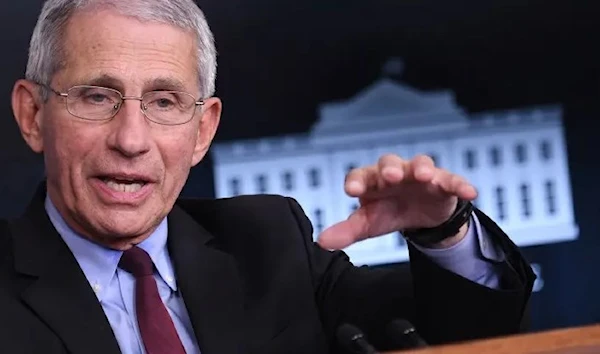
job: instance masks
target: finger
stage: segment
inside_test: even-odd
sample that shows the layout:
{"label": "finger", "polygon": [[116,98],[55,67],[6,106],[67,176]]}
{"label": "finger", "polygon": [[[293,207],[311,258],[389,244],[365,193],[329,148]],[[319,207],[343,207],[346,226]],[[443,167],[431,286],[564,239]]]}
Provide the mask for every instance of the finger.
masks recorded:
{"label": "finger", "polygon": [[381,177],[385,182],[390,183],[397,183],[401,181],[406,175],[409,171],[410,166],[409,162],[396,155],[392,154],[388,154],[381,157],[378,161],[377,165],[379,173]]}
{"label": "finger", "polygon": [[352,197],[359,197],[368,191],[377,189],[380,184],[380,179],[377,168],[374,166],[369,166],[351,170],[346,176],[345,184],[344,187],[347,194]]}
{"label": "finger", "polygon": [[325,229],[318,237],[317,243],[322,247],[326,249],[336,250],[343,249],[355,243],[368,238],[368,234],[365,229],[366,221],[361,213],[357,211],[346,220],[335,224]]}
{"label": "finger", "polygon": [[424,155],[417,155],[410,163],[410,173],[407,177],[415,180],[419,182],[430,182],[435,176],[438,169],[435,166],[433,159],[431,157]]}
{"label": "finger", "polygon": [[437,178],[437,184],[441,187],[443,191],[447,193],[458,197],[462,199],[469,200],[474,200],[477,196],[477,192],[474,186],[473,186],[465,179],[457,174],[453,174],[447,171],[443,170],[439,170],[439,174]]}

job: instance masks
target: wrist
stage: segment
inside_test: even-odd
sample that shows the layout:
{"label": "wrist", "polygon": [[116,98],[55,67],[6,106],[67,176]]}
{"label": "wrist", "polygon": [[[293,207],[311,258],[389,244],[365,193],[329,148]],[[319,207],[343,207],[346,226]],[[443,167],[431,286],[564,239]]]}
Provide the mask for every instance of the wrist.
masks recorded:
{"label": "wrist", "polygon": [[447,221],[436,227],[430,228],[411,229],[401,231],[402,235],[408,240],[418,245],[429,248],[435,248],[450,247],[463,239],[467,233],[469,225],[468,224],[472,214],[473,206],[469,201],[458,200],[455,210]]}
{"label": "wrist", "polygon": [[461,242],[466,236],[468,232],[470,224],[468,220],[461,226],[459,230],[456,234],[445,239],[439,242],[431,244],[432,245],[427,246],[432,249],[445,249],[450,248]]}

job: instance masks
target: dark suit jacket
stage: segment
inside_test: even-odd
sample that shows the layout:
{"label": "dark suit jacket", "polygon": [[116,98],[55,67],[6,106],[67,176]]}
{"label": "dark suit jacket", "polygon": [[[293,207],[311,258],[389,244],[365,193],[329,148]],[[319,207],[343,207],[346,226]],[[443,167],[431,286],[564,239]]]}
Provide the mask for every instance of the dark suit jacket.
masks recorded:
{"label": "dark suit jacket", "polygon": [[[335,330],[342,322],[350,322],[362,328],[376,345],[386,347],[382,329],[391,319],[406,318],[415,323],[422,336],[432,344],[518,332],[535,276],[515,247],[498,227],[482,213],[477,214],[494,239],[501,244],[508,258],[503,271],[503,291],[498,291],[483,287],[438,267],[413,248],[410,252],[410,267],[376,269],[353,267],[343,252],[328,252],[313,244],[311,225],[297,203],[290,199],[274,196],[248,196],[222,200],[180,200],[169,216],[169,249],[182,293],[202,354],[258,353],[315,354],[336,352]],[[43,206],[44,193],[38,193],[21,219],[0,222],[0,351],[5,354],[34,353],[117,354],[119,348],[99,302],[72,254],[50,223]]]}

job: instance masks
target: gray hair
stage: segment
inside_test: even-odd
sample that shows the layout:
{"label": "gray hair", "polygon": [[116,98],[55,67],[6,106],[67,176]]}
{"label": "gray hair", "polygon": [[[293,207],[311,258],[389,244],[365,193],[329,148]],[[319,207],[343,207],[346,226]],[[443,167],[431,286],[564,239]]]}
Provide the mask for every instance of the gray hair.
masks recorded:
{"label": "gray hair", "polygon": [[64,66],[65,54],[63,46],[63,38],[66,25],[75,12],[90,9],[101,6],[109,6],[117,10],[119,14],[132,17],[141,21],[149,21],[172,25],[182,29],[192,31],[196,36],[198,49],[197,53],[199,81],[202,99],[214,95],[217,66],[214,38],[203,13],[193,0],[46,0],[31,38],[26,74],[26,79],[45,85],[49,85],[53,77]]}

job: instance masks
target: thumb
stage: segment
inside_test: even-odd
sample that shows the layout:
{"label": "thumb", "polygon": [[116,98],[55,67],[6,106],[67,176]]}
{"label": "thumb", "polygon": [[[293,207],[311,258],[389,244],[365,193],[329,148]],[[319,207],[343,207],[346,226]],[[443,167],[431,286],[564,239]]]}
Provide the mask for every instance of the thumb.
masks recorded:
{"label": "thumb", "polygon": [[335,224],[325,229],[319,236],[317,241],[320,246],[326,249],[330,249],[337,250],[345,248],[361,240],[368,238],[368,234],[366,231],[366,219],[361,209],[359,209],[346,220]]}

